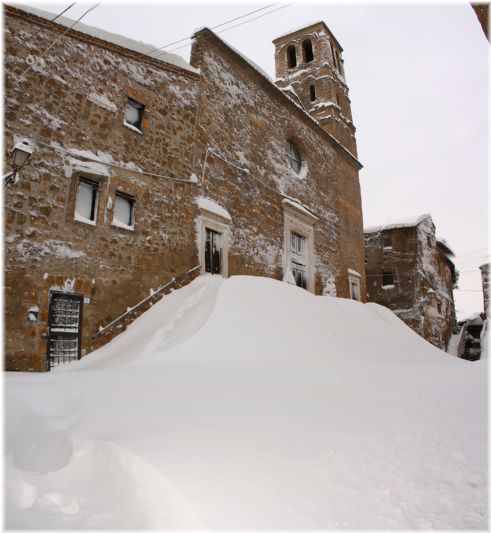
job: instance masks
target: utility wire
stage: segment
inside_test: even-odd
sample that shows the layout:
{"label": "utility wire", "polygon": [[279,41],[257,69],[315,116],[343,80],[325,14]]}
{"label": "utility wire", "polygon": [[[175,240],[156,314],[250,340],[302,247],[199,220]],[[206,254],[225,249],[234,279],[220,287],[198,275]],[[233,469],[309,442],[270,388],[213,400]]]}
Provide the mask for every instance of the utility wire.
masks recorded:
{"label": "utility wire", "polygon": [[[225,29],[218,32],[216,32],[216,34],[220,34],[225,32],[253,21],[280,10],[290,6],[293,3],[290,3],[273,10],[243,22],[230,27]],[[173,52],[191,45],[193,43],[188,43],[186,44],[169,50],[169,54]]]}
{"label": "utility wire", "polygon": [[[52,22],[56,21],[56,20],[74,6],[77,2],[74,2],[53,18],[49,20]],[[42,32],[44,28],[40,28],[30,39],[32,41]],[[20,42],[14,49],[14,53],[23,43],[24,42]]]}
{"label": "utility wire", "polygon": [[[101,2],[94,5],[87,10],[69,27],[54,41],[41,53],[39,57],[45,56],[50,49],[64,37],[66,33],[70,30],[84,17],[91,11],[98,7]],[[32,69],[32,65],[29,65],[28,67],[20,76],[14,83],[14,85],[18,85],[29,71]]]}
{"label": "utility wire", "polygon": [[[277,4],[275,3],[264,7],[229,20],[217,25],[210,28],[212,30],[220,27],[250,15],[266,9]],[[149,55],[166,48],[182,42],[192,38],[188,36],[179,40],[172,42],[150,51],[148,54]]]}
{"label": "utility wire", "polygon": [[103,165],[117,168],[142,175],[146,175],[170,180],[193,184],[197,182],[189,179],[176,178],[172,177],[130,168],[119,164],[105,162],[94,158],[79,154],[75,154],[69,150],[60,147],[45,143],[16,131],[5,128],[5,132],[18,135],[26,138],[37,144],[41,145],[57,152],[65,153],[74,158],[80,158]]}

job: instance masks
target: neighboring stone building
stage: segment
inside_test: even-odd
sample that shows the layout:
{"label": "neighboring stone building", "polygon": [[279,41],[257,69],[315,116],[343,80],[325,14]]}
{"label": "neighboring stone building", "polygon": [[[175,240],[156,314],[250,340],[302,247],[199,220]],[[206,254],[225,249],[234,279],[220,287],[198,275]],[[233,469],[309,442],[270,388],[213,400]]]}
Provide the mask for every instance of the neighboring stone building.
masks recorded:
{"label": "neighboring stone building", "polygon": [[436,239],[434,225],[430,215],[426,214],[415,219],[365,229],[365,245],[366,249],[365,270],[367,281],[367,301],[379,303],[389,308],[411,328],[434,345],[446,350],[456,322],[453,289],[456,274],[454,265],[451,259],[453,253],[445,243]]}
{"label": "neighboring stone building", "polygon": [[[27,138],[37,147],[19,180],[5,191],[5,341],[6,369],[45,371],[50,365],[88,353],[115,335],[121,322],[100,336],[98,331],[146,297],[151,304],[153,291],[198,265],[202,273],[261,275],[295,282],[313,293],[365,299],[363,226],[355,140],[339,44],[322,22],[275,40],[277,71],[283,75],[277,87],[266,75],[206,28],[195,33],[190,66],[177,56],[155,52],[148,46],[80,24],[63,35],[71,22],[34,9],[5,6],[4,10],[5,62],[5,154],[20,138]],[[312,106],[307,105],[302,90],[307,86]],[[293,76],[296,82],[287,88],[284,80]],[[333,110],[333,117],[324,116],[321,109]],[[288,64],[295,47],[296,65]],[[48,54],[40,56],[59,38]],[[197,271],[181,281],[188,282]]]}
{"label": "neighboring stone building", "polygon": [[479,267],[481,272],[482,283],[483,297],[484,312],[486,317],[489,317],[489,308],[490,302],[489,298],[490,286],[490,267],[491,267],[490,263],[485,263]]}

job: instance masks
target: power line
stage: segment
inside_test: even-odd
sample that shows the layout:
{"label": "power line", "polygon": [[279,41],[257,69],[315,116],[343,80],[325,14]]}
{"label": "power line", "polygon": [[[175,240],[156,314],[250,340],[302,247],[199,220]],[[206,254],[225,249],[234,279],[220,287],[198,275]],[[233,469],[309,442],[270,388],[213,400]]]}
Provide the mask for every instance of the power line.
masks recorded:
{"label": "power line", "polygon": [[123,165],[107,162],[80,154],[75,154],[69,150],[60,147],[45,143],[16,131],[5,128],[5,132],[19,135],[28,139],[37,144],[41,145],[57,152],[65,153],[75,158],[80,158],[106,166],[114,167],[138,174],[145,175],[176,181],[187,183],[196,183],[196,181],[157,174],[137,169],[129,168]]}
{"label": "power line", "polygon": [[[220,34],[225,32],[253,21],[280,10],[290,6],[293,3],[290,3],[273,10],[243,22],[225,29],[216,33],[216,34]],[[173,52],[191,45],[191,43],[187,43],[187,44],[181,46],[168,51],[170,52],[169,53]]]}
{"label": "power line", "polygon": [[459,254],[457,255],[462,256],[473,255],[477,253],[485,252],[489,250],[489,247],[488,247],[480,249],[471,251],[470,251]]}
{"label": "power line", "polygon": [[490,256],[491,258],[491,254],[487,254],[487,255],[482,256],[469,259],[466,259],[462,261],[456,261],[457,264],[463,264],[468,263],[474,261],[481,261],[489,258]]}
{"label": "power line", "polygon": [[[77,2],[74,2],[53,18],[49,20],[52,22],[56,21],[56,20],[74,6]],[[44,28],[40,28],[30,39],[32,42],[44,29]],[[22,45],[24,41],[22,41],[14,48],[14,52]]]}
{"label": "power line", "polygon": [[[70,26],[54,41],[41,53],[39,57],[45,56],[50,49],[65,36],[66,33],[71,29],[84,17],[91,11],[98,7],[101,2],[94,5],[87,10]],[[14,83],[14,85],[18,85],[22,80],[27,73],[27,72],[31,70],[32,66],[33,65],[29,65],[28,67],[20,76]]]}
{"label": "power line", "polygon": [[482,289],[475,290],[473,289],[474,290],[460,289],[453,289],[454,291],[467,292],[483,292]]}
{"label": "power line", "polygon": [[[217,25],[210,28],[212,30],[220,27],[250,15],[266,9],[277,4],[273,3],[264,7],[229,20]],[[173,42],[162,46],[153,50],[147,53],[150,55],[158,51],[182,42],[192,38],[193,37],[189,37],[189,36]]]}

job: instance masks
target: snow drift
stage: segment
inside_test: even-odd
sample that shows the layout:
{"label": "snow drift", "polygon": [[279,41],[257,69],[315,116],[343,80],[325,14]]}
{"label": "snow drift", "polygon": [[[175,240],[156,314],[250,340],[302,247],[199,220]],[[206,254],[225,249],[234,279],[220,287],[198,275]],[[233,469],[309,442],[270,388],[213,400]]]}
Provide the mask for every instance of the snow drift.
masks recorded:
{"label": "snow drift", "polygon": [[161,300],[111,343],[78,362],[60,368],[48,375],[8,374],[6,381],[6,525],[10,528],[276,528],[483,529],[487,527],[487,362],[472,363],[451,357],[423,341],[388,310],[378,305],[313,295],[295,287],[266,278],[204,276]]}

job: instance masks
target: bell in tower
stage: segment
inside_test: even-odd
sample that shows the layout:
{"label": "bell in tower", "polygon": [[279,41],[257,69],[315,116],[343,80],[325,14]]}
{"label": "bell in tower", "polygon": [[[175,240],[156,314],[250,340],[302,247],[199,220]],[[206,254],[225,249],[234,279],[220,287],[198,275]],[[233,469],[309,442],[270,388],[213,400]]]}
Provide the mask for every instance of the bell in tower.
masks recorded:
{"label": "bell in tower", "polygon": [[276,85],[299,104],[330,134],[341,144],[356,156],[355,128],[352,122],[351,108],[344,71],[341,46],[322,20],[278,38],[273,41],[275,48]]}

